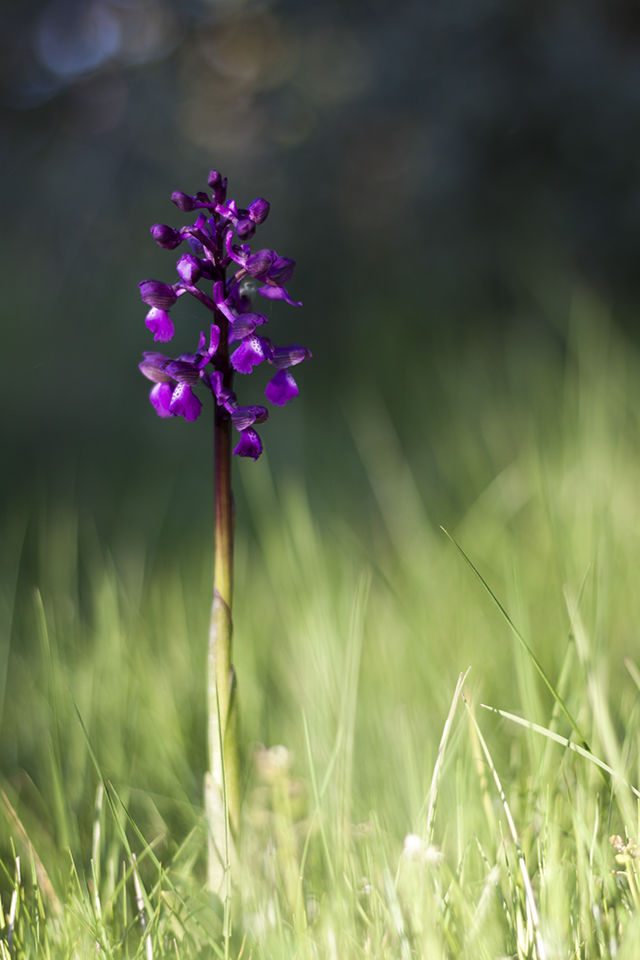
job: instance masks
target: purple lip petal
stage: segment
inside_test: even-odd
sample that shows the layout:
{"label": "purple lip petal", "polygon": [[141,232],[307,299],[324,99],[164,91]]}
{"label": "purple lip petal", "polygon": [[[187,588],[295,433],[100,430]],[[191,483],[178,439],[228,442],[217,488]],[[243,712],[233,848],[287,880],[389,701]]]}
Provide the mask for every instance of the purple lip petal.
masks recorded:
{"label": "purple lip petal", "polygon": [[179,383],[174,389],[172,398],[169,406],[169,410],[172,415],[176,415],[183,416],[187,421],[192,422],[196,420],[199,416],[202,408],[202,404],[198,397],[194,394],[189,384],[185,383]]}
{"label": "purple lip petal", "polygon": [[172,416],[170,408],[173,393],[173,389],[170,384],[160,382],[155,384],[150,393],[150,400],[158,416],[165,418]]}
{"label": "purple lip petal", "polygon": [[154,335],[154,341],[159,342],[169,342],[173,337],[175,333],[175,328],[170,316],[166,311],[158,307],[151,307],[145,318],[145,325]]}
{"label": "purple lip petal", "polygon": [[268,384],[265,390],[265,395],[269,401],[275,405],[283,406],[300,393],[299,389],[294,378],[286,368],[278,371]]}
{"label": "purple lip petal", "polygon": [[233,450],[234,455],[245,457],[250,457],[257,460],[262,451],[262,443],[256,431],[250,427],[242,431],[240,441]]}
{"label": "purple lip petal", "polygon": [[255,366],[261,363],[265,358],[265,342],[262,338],[252,335],[241,342],[239,346],[231,355],[230,360],[233,367],[238,373],[245,374],[250,374]]}

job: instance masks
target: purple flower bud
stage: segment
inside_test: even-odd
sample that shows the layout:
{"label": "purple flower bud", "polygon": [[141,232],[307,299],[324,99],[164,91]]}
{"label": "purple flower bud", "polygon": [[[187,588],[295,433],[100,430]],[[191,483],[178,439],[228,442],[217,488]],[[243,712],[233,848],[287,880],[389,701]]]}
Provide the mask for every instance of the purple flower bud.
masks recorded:
{"label": "purple flower bud", "polygon": [[255,423],[260,423],[265,421],[269,415],[268,411],[265,407],[257,405],[238,407],[232,412],[231,419],[234,427],[240,431],[244,431]]}
{"label": "purple flower bud", "polygon": [[171,195],[171,200],[182,212],[189,212],[195,209],[195,198],[181,191],[174,191]]}
{"label": "purple flower bud", "polygon": [[164,371],[171,359],[161,354],[152,351],[143,353],[144,359],[138,365],[140,370],[145,377],[155,383],[166,383],[171,380],[171,376]]}
{"label": "purple flower bud", "polygon": [[185,383],[179,383],[174,389],[169,408],[171,414],[182,416],[188,421],[195,421],[199,416],[202,408],[202,404],[198,397],[194,394],[189,384]]}
{"label": "purple flower bud", "polygon": [[251,219],[247,217],[239,220],[236,225],[236,233],[239,238],[243,240],[251,238],[255,231],[255,222]]}
{"label": "purple flower bud", "polygon": [[165,418],[172,416],[170,408],[173,393],[173,389],[170,384],[161,382],[155,384],[150,393],[150,400],[158,416]]}
{"label": "purple flower bud", "polygon": [[175,303],[177,299],[176,293],[170,285],[161,282],[149,279],[138,283],[142,300],[150,306],[166,310],[170,309]]}
{"label": "purple flower bud", "polygon": [[243,340],[239,346],[231,355],[230,360],[233,367],[238,373],[245,374],[251,373],[253,368],[262,362],[265,358],[266,351],[265,349],[266,345],[264,340],[258,336],[252,335]]}
{"label": "purple flower bud", "polygon": [[223,203],[226,196],[227,184],[227,178],[222,178],[221,174],[217,171],[211,170],[208,179],[208,186],[212,189],[214,197],[217,203]]}
{"label": "purple flower bud", "polygon": [[178,274],[184,282],[192,286],[195,285],[202,275],[202,268],[200,260],[192,254],[183,254],[179,259],[176,266]]}
{"label": "purple flower bud", "polygon": [[270,209],[270,205],[268,201],[262,198],[257,198],[248,206],[248,216],[257,224],[262,224],[266,219]]}
{"label": "purple flower bud", "polygon": [[269,273],[276,258],[275,250],[262,249],[248,256],[244,264],[246,269],[250,275],[257,279],[266,280]]}
{"label": "purple flower bud", "polygon": [[265,390],[265,395],[269,401],[278,406],[283,406],[300,393],[295,380],[287,368],[278,371],[268,384]]}
{"label": "purple flower bud", "polygon": [[166,311],[156,307],[152,307],[148,312],[145,319],[145,325],[154,335],[155,342],[168,342],[173,338],[175,331],[174,325],[169,315]]}
{"label": "purple flower bud", "polygon": [[169,226],[162,224],[155,224],[150,229],[151,234],[159,246],[166,249],[174,249],[179,246],[183,239],[179,231],[174,229]]}
{"label": "purple flower bud", "polygon": [[256,431],[250,427],[242,431],[240,441],[233,450],[233,454],[238,456],[249,457],[257,460],[262,451],[262,444]]}

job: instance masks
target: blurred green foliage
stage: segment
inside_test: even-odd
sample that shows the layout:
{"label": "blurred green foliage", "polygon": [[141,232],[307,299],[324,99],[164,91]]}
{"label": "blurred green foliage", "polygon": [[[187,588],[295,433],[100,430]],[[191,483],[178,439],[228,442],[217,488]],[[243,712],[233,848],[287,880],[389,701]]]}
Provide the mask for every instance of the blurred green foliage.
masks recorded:
{"label": "blurred green foliage", "polygon": [[638,133],[632,119],[640,96],[640,26],[634,4],[624,0],[515,6],[507,0],[408,2],[398,9],[374,0],[309,4],[286,0],[94,0],[34,0],[5,9],[1,35],[3,232],[2,236],[4,365],[0,411],[5,461],[1,484],[6,494],[35,484],[83,490],[101,510],[134,486],[183,483],[209,441],[206,427],[156,423],[135,360],[150,344],[135,283],[146,276],[173,278],[173,257],[153,245],[147,227],[158,220],[180,221],[167,198],[173,189],[198,190],[212,165],[225,171],[240,202],[264,194],[274,209],[263,240],[299,261],[293,291],[306,302],[303,311],[272,310],[282,337],[311,344],[316,359],[304,371],[301,397],[266,439],[277,463],[310,472],[341,453],[341,415],[373,391],[382,395],[395,423],[421,446],[421,428],[437,429],[443,350],[471,350],[490,373],[495,353],[524,339],[523,350],[564,350],[566,306],[576,282],[589,282],[622,322],[633,324],[638,296]]}

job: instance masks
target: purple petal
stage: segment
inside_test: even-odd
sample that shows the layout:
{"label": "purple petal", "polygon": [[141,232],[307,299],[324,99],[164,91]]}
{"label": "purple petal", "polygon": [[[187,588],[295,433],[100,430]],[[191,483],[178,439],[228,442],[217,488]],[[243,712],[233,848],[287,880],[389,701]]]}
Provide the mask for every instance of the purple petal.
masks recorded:
{"label": "purple petal", "polygon": [[276,300],[283,300],[291,305],[298,306],[302,306],[302,302],[293,301],[284,287],[277,285],[271,284],[259,287],[257,292],[266,298]]}
{"label": "purple petal", "polygon": [[232,365],[237,372],[243,374],[250,374],[253,368],[265,359],[265,341],[261,338],[252,334],[240,343],[239,347],[231,354],[230,360]]}
{"label": "purple petal", "polygon": [[225,317],[232,323],[235,319],[235,315],[231,309],[225,297],[225,286],[223,281],[216,281],[213,286],[213,300],[216,306]]}
{"label": "purple petal", "polygon": [[162,248],[172,250],[181,244],[183,238],[179,231],[174,229],[167,225],[163,224],[155,224],[149,229],[157,244]]}
{"label": "purple petal", "polygon": [[198,257],[204,257],[205,253],[204,247],[202,243],[198,238],[193,236],[188,236],[188,243],[190,247],[193,254]]}
{"label": "purple petal", "polygon": [[158,307],[152,307],[147,314],[145,320],[146,327],[154,334],[154,341],[159,342],[168,342],[173,338],[175,331],[174,325],[168,313],[164,310]]}
{"label": "purple petal", "polygon": [[208,352],[209,358],[213,356],[217,351],[220,341],[220,330],[219,326],[215,324],[211,324],[210,329],[210,336]]}
{"label": "purple petal", "polygon": [[208,185],[212,190],[217,203],[222,203],[224,200],[226,195],[227,183],[227,178],[222,178],[221,174],[215,170],[209,172]]}
{"label": "purple petal", "polygon": [[166,310],[170,309],[175,303],[177,299],[177,295],[170,285],[150,279],[138,283],[142,300],[150,306]]}
{"label": "purple petal", "polygon": [[223,375],[221,371],[215,371],[209,378],[209,384],[219,406],[231,413],[238,407],[236,396],[233,391],[223,385]]}
{"label": "purple petal", "polygon": [[173,392],[173,388],[167,383],[160,382],[155,384],[150,393],[150,400],[158,416],[164,418],[172,416],[170,406]]}
{"label": "purple petal", "polygon": [[231,324],[229,332],[229,343],[240,340],[251,335],[257,325],[262,325],[267,322],[267,317],[258,313],[247,313],[241,314],[234,318]]}
{"label": "purple petal", "polygon": [[296,263],[294,259],[277,256],[273,263],[268,275],[269,279],[282,286],[289,282],[293,274]]}
{"label": "purple petal", "polygon": [[284,369],[298,364],[312,356],[311,351],[307,348],[297,345],[289,345],[273,348],[269,362],[278,370]]}
{"label": "purple petal", "polygon": [[281,407],[300,393],[295,380],[287,368],[278,371],[268,384],[265,390],[265,395],[270,402]]}
{"label": "purple petal", "polygon": [[196,420],[199,416],[202,408],[202,404],[198,397],[192,391],[191,386],[186,383],[178,383],[174,390],[169,409],[171,414],[183,416],[186,420],[191,422]]}
{"label": "purple petal", "polygon": [[235,428],[242,432],[255,423],[260,423],[265,421],[269,415],[268,411],[265,407],[257,405],[242,407],[237,407],[231,414],[231,419]]}
{"label": "purple petal", "polygon": [[195,207],[195,198],[181,191],[174,191],[171,195],[171,200],[182,212],[191,212]]}
{"label": "purple petal", "polygon": [[251,248],[247,245],[236,246],[232,242],[234,231],[230,229],[226,231],[224,236],[225,250],[228,256],[235,262],[244,267]]}
{"label": "purple petal", "polygon": [[199,280],[202,274],[202,268],[200,260],[192,254],[183,254],[177,262],[176,268],[179,276],[186,283],[193,285]]}
{"label": "purple petal", "polygon": [[238,456],[249,457],[257,460],[262,451],[262,443],[256,431],[249,427],[242,431],[240,441],[233,450],[233,454]]}
{"label": "purple petal", "polygon": [[275,251],[266,249],[262,249],[247,257],[245,266],[249,274],[255,278],[265,280],[277,258]]}
{"label": "purple petal", "polygon": [[255,231],[256,224],[251,218],[246,217],[238,220],[236,224],[236,234],[240,239],[245,240],[251,238]]}
{"label": "purple petal", "polygon": [[270,205],[268,201],[262,198],[257,198],[248,206],[248,212],[249,216],[256,224],[260,224],[265,221],[269,213]]}
{"label": "purple petal", "polygon": [[180,383],[193,385],[198,381],[200,374],[200,368],[196,359],[185,359],[181,358],[168,362],[164,369],[169,376]]}
{"label": "purple petal", "polygon": [[171,378],[165,371],[166,366],[170,361],[170,359],[161,354],[153,352],[148,352],[144,354],[144,359],[138,365],[141,372],[145,377],[155,383],[166,383],[170,382]]}

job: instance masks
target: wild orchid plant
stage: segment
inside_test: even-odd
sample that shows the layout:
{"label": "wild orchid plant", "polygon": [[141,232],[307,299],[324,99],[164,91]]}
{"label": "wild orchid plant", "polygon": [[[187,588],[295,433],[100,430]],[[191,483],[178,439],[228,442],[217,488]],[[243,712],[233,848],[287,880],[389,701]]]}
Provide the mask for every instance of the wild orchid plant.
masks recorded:
{"label": "wild orchid plant", "polygon": [[[267,315],[253,311],[251,297],[255,292],[267,300],[282,300],[294,306],[302,305],[291,299],[286,289],[296,263],[266,248],[252,252],[248,242],[269,214],[269,203],[260,197],[241,210],[234,200],[227,200],[227,180],[213,170],[207,179],[211,193],[199,192],[192,196],[176,190],[170,198],[181,212],[195,215],[195,223],[175,228],[159,223],[151,227],[151,234],[160,247],[173,251],[185,241],[191,249],[177,260],[178,281],[172,284],[147,279],[139,284],[142,300],[149,308],[145,321],[156,342],[169,342],[176,332],[169,312],[179,298],[188,293],[211,312],[208,328],[201,332],[195,352],[172,357],[156,351],[145,351],[139,370],[154,383],[149,400],[160,417],[183,416],[188,422],[199,418],[203,403],[195,391],[196,386],[211,394],[214,410],[214,485],[215,521],[213,597],[208,648],[208,735],[209,769],[205,778],[205,800],[209,839],[209,886],[219,890],[228,859],[229,839],[237,834],[240,818],[240,775],[236,680],[232,660],[232,581],[234,514],[231,484],[231,454],[258,459],[263,447],[255,426],[268,418],[268,409],[261,405],[241,406],[233,389],[234,374],[248,375],[264,361],[275,370],[264,391],[267,400],[278,407],[286,404],[300,391],[289,369],[312,355],[308,349],[299,345],[277,346],[256,330],[267,324]],[[232,430],[239,431],[239,439],[232,452]]]}

